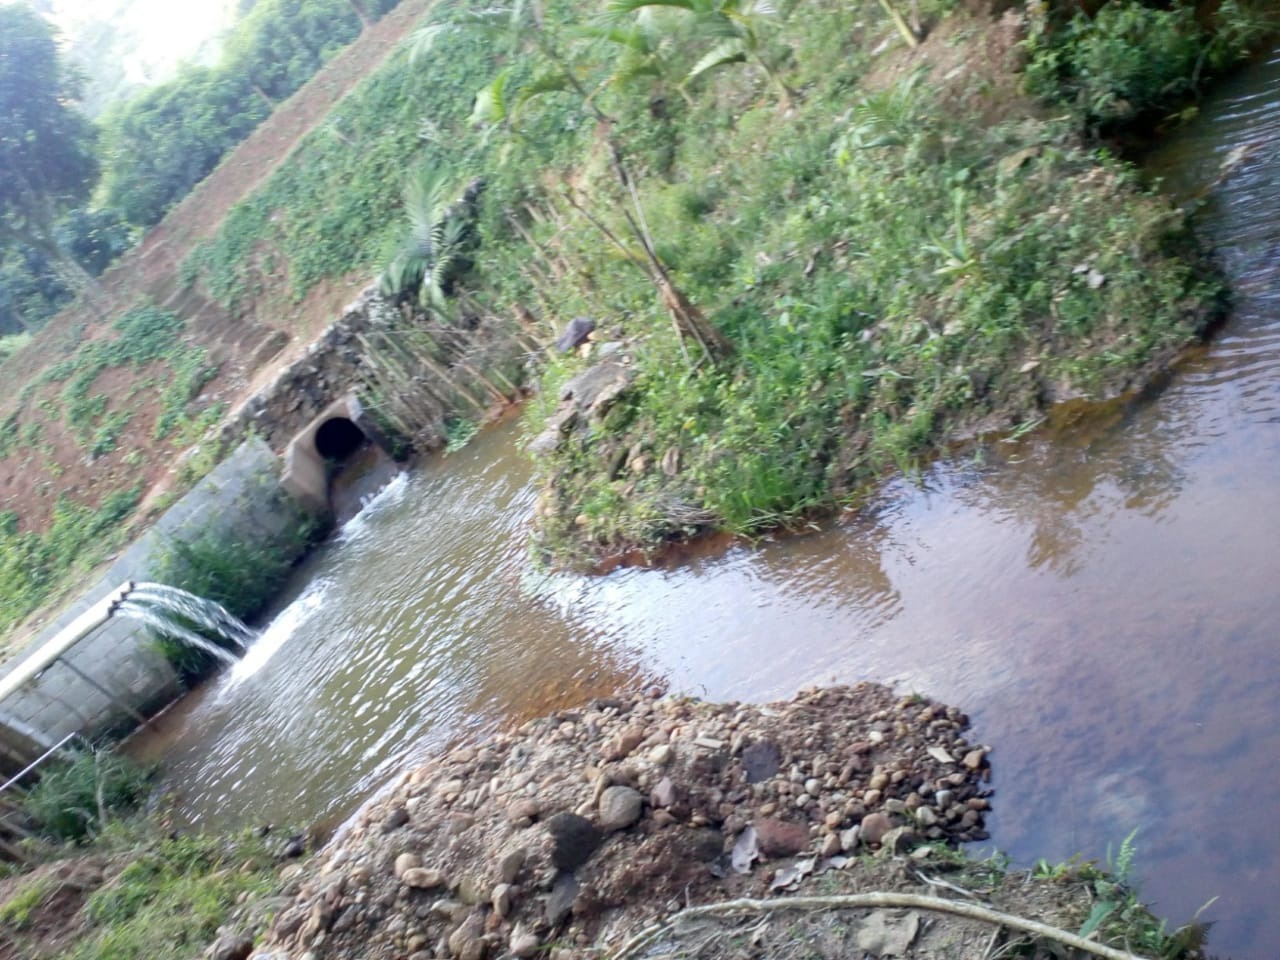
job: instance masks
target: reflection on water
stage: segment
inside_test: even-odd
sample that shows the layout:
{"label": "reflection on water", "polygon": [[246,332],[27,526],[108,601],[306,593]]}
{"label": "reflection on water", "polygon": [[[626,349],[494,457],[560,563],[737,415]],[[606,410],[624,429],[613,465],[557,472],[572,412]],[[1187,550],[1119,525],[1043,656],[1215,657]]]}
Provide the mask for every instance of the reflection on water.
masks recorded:
{"label": "reflection on water", "polygon": [[1280,732],[1275,721],[1274,690],[1279,677],[1280,471],[1280,222],[1273,217],[1280,167],[1280,58],[1247,76],[1151,166],[1188,175],[1172,187],[1188,195],[1217,176],[1234,148],[1261,141],[1229,169],[1210,197],[1204,223],[1242,287],[1236,317],[1211,347],[1191,357],[1159,397],[931,470],[919,485],[892,482],[867,509],[823,532],[691,560],[676,569],[624,570],[596,579],[532,572],[523,548],[533,497],[511,427],[488,432],[464,452],[397,481],[299,578],[299,595],[239,672],[169,716],[170,782],[181,786],[188,813],[217,821],[293,820],[341,813],[418,752],[569,701],[662,678],[674,688],[718,698],[788,697],[806,683],[872,678],[923,691],[971,711],[980,738],[994,746],[997,798],[992,840],[1020,861],[1102,855],[1136,828],[1145,890],[1176,923],[1216,895],[1214,949],[1239,956],[1266,956],[1280,940],[1272,893],[1280,884]]}

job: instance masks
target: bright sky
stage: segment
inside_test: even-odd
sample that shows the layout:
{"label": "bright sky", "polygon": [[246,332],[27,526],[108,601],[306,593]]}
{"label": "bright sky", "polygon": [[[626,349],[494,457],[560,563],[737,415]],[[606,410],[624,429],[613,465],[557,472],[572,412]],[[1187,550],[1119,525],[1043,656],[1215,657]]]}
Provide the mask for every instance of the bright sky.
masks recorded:
{"label": "bright sky", "polygon": [[[92,64],[96,52],[95,80],[101,85],[135,87],[155,84],[169,78],[182,61],[209,63],[216,59],[216,44],[211,43],[233,20],[237,0],[44,0],[34,5],[46,8],[79,60],[87,57]],[[91,91],[89,99],[94,100],[96,91]],[[109,81],[107,71],[116,74]]]}

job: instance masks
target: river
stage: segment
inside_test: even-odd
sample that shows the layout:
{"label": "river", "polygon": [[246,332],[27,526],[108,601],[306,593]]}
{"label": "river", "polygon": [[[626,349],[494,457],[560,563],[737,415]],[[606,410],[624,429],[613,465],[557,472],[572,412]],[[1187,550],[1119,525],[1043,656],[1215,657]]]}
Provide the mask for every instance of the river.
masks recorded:
{"label": "river", "polygon": [[1038,858],[1102,857],[1136,829],[1138,880],[1160,914],[1179,924],[1212,898],[1213,950],[1239,958],[1272,955],[1280,941],[1280,913],[1271,901],[1280,884],[1280,730],[1273,705],[1280,669],[1280,230],[1280,52],[1230,82],[1146,164],[1184,199],[1219,178],[1198,217],[1238,289],[1232,318],[1208,347],[1194,351],[1162,388],[1133,403],[937,464],[916,481],[892,481],[863,509],[815,532],[694,556],[668,569],[624,569],[596,578],[533,572],[526,544],[534,496],[515,423],[488,430],[464,450],[397,479],[298,573],[280,614],[242,664],[170,712],[138,751],[165,756],[167,782],[179,791],[178,815],[211,824],[338,819],[416,756],[582,697],[654,683],[717,699],[783,699],[809,683],[871,679],[926,693],[970,712],[978,739],[991,745],[996,789],[991,842],[1025,866]]}

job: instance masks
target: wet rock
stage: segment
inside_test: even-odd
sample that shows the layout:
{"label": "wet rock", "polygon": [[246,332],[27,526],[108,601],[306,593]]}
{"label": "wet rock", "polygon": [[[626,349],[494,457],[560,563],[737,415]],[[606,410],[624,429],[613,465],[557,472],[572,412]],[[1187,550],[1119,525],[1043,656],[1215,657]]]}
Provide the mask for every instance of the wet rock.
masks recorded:
{"label": "wet rock", "polygon": [[964,755],[962,762],[963,766],[971,771],[977,771],[983,766],[985,759],[986,752],[984,748],[975,748]]}
{"label": "wet rock", "polygon": [[396,806],[390,810],[382,822],[381,826],[381,830],[384,834],[389,833],[408,823],[410,819],[409,811],[403,806]]}
{"label": "wet rock", "polygon": [[299,930],[307,918],[307,910],[302,906],[296,906],[278,915],[272,926],[272,935],[279,940],[286,940]]}
{"label": "wet rock", "polygon": [[236,934],[219,937],[205,952],[205,956],[211,960],[246,960],[253,951],[253,939],[245,934]]}
{"label": "wet rock", "polygon": [[600,797],[598,811],[600,828],[608,833],[630,827],[640,819],[643,807],[643,796],[633,788],[625,786],[612,786],[603,791]]}
{"label": "wet rock", "polygon": [[464,875],[458,883],[455,895],[465,904],[473,906],[486,899],[489,891],[474,875]]}
{"label": "wet rock", "polygon": [[646,735],[643,728],[635,727],[629,727],[618,734],[606,747],[603,753],[604,758],[608,761],[617,761],[622,760],[631,755],[644,740]]}
{"label": "wet rock", "polygon": [[880,844],[885,836],[893,827],[892,821],[883,813],[876,812],[868,814],[863,818],[859,827],[859,835],[863,843],[869,846],[876,846]]}
{"label": "wet rock", "polygon": [[509,950],[514,957],[524,960],[534,956],[541,946],[539,938],[533,933],[528,931],[518,923],[513,929],[509,942]]}
{"label": "wet rock", "polygon": [[586,818],[573,813],[562,812],[554,815],[546,821],[546,828],[552,840],[551,861],[559,870],[573,870],[587,862],[603,840],[603,834]]}
{"label": "wet rock", "polygon": [[775,744],[767,741],[762,741],[748,745],[744,748],[741,755],[744,772],[748,783],[759,783],[776,776],[781,764],[781,752]]}
{"label": "wet rock", "polygon": [[835,856],[842,852],[842,847],[840,835],[833,833],[827,835],[824,839],[820,852],[822,857],[829,858]]}
{"label": "wet rock", "polygon": [[511,912],[513,901],[512,893],[513,887],[510,883],[500,883],[494,887],[491,896],[491,903],[496,914],[503,919],[507,918]]}
{"label": "wet rock", "polygon": [[514,826],[521,827],[529,825],[540,816],[540,805],[532,799],[522,799],[514,802],[507,809],[507,820]]}
{"label": "wet rock", "polygon": [[809,838],[807,829],[799,824],[774,818],[763,818],[754,824],[757,836],[757,843],[761,853],[768,857],[784,857],[799,853],[808,846]]}
{"label": "wet rock", "polygon": [[468,906],[459,901],[451,899],[441,899],[435,901],[430,905],[429,912],[432,916],[454,923],[459,923],[465,918],[469,911]]}
{"label": "wet rock", "polygon": [[404,885],[417,889],[430,889],[445,886],[445,880],[440,870],[418,867],[413,867],[405,870],[399,878]]}
{"label": "wet rock", "polygon": [[555,342],[555,348],[557,352],[563,354],[572,351],[587,341],[590,335],[596,328],[595,320],[585,317],[576,317],[569,322]]}
{"label": "wet rock", "polygon": [[894,854],[900,854],[908,852],[920,842],[918,836],[910,826],[900,826],[890,830],[884,834],[881,843],[883,848]]}
{"label": "wet rock", "polygon": [[556,879],[545,903],[544,915],[547,923],[553,930],[557,927],[568,917],[572,910],[573,904],[580,891],[580,884],[572,874],[567,872],[562,872]]}

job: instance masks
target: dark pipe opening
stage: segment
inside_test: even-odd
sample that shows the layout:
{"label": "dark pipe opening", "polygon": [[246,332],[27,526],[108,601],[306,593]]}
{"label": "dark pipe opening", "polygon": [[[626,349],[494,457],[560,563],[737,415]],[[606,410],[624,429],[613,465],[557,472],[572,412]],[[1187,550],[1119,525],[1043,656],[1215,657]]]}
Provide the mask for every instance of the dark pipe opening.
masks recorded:
{"label": "dark pipe opening", "polygon": [[363,446],[368,439],[358,426],[348,418],[337,417],[323,423],[317,430],[315,437],[315,445],[318,454],[327,461],[343,462]]}

